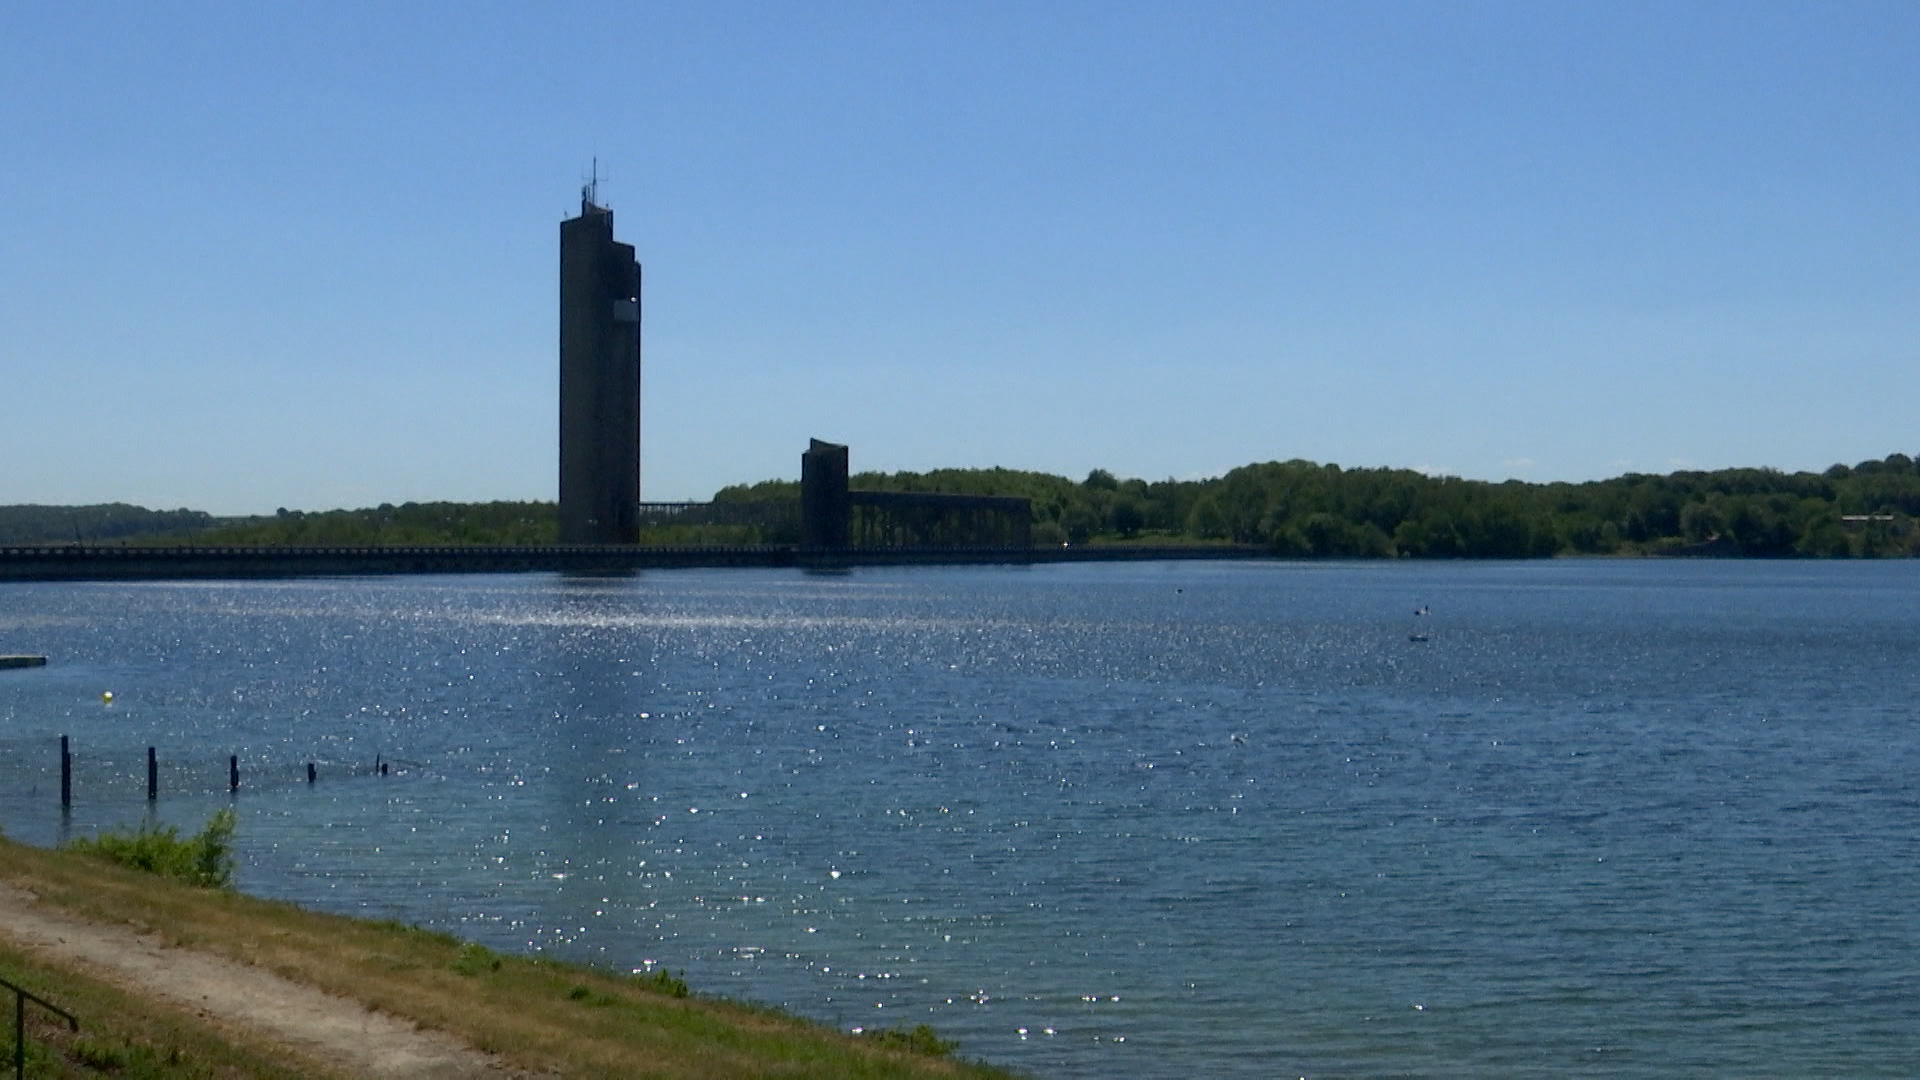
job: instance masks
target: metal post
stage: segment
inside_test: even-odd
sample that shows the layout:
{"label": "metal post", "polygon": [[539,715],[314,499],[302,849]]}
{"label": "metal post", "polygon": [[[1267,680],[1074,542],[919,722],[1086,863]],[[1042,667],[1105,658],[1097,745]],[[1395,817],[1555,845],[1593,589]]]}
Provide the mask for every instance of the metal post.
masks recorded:
{"label": "metal post", "polygon": [[0,978],[0,986],[13,992],[16,996],[15,1027],[14,1035],[15,1045],[14,1060],[17,1080],[24,1080],[24,1018],[25,1004],[29,1000],[67,1021],[71,1031],[78,1032],[80,1028],[77,1017],[5,980]]}
{"label": "metal post", "polygon": [[71,783],[71,756],[69,750],[69,737],[63,734],[60,739],[61,747],[60,755],[61,775],[61,803],[63,810],[70,808],[72,792]]}
{"label": "metal post", "polygon": [[148,747],[147,752],[147,797],[150,802],[157,800],[157,764],[156,751],[155,747]]}

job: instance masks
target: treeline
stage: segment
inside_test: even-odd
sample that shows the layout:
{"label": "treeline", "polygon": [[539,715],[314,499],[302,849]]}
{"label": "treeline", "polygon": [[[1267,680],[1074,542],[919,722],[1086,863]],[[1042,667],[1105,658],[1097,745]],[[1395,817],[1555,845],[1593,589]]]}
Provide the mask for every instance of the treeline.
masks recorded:
{"label": "treeline", "polygon": [[[1035,543],[1161,542],[1254,544],[1288,557],[1532,558],[1566,554],[1639,554],[1681,551],[1753,556],[1907,556],[1920,554],[1920,468],[1904,453],[1816,474],[1757,469],[1638,474],[1585,483],[1482,482],[1396,469],[1349,469],[1299,460],[1242,466],[1218,478],[1191,481],[1120,479],[1100,469],[1079,482],[1044,473],[997,469],[856,475],[853,488],[1025,496],[1033,502]],[[797,483],[773,481],[723,489],[716,500],[798,499]]]}
{"label": "treeline", "polygon": [[[1022,496],[1032,501],[1035,544],[1170,543],[1257,545],[1284,557],[1534,558],[1568,554],[1652,554],[1678,552],[1769,557],[1884,557],[1920,555],[1920,468],[1904,453],[1815,473],[1754,469],[1638,474],[1580,484],[1470,481],[1400,469],[1349,469],[1299,460],[1248,465],[1213,479],[1144,481],[1096,470],[1079,482],[1052,474],[994,468],[858,474],[850,479],[855,489]],[[0,543],[129,541],[249,545],[550,544],[557,540],[557,507],[549,502],[495,502],[482,504],[430,503],[310,513],[280,509],[273,517],[216,520],[198,511],[150,511],[135,507],[0,507]],[[706,510],[660,521],[642,533],[642,543],[791,543],[797,538],[798,482],[778,480],[723,488]]]}
{"label": "treeline", "polygon": [[1816,474],[1759,469],[1678,472],[1663,476],[1636,474],[1581,484],[1486,483],[1398,470],[1347,470],[1300,461],[1243,467],[1215,481],[1201,482],[1184,509],[1178,500],[1155,503],[1151,484],[1140,512],[1152,523],[1156,512],[1174,517],[1183,533],[1266,545],[1278,554],[1304,556],[1519,558],[1571,554],[1663,553],[1691,548],[1749,556],[1910,556],[1920,549],[1912,519],[1920,513],[1920,474],[1904,454]]}
{"label": "treeline", "polygon": [[311,512],[281,509],[272,517],[257,517],[192,535],[167,537],[168,542],[246,546],[505,545],[555,543],[558,530],[556,505],[550,502],[410,503],[401,505],[385,504],[373,508]]}
{"label": "treeline", "polygon": [[24,545],[114,542],[140,537],[189,532],[211,528],[215,519],[205,512],[186,509],[154,510],[121,503],[82,506],[0,505],[0,545]]}

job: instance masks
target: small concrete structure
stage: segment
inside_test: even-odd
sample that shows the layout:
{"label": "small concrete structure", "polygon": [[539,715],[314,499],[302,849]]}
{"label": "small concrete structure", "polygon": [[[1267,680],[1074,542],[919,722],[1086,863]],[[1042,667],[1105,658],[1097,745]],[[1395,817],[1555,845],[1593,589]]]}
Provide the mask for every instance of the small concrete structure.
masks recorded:
{"label": "small concrete structure", "polygon": [[850,509],[849,474],[849,450],[847,446],[810,438],[809,448],[802,456],[800,545],[805,548],[845,548],[849,542]]}
{"label": "small concrete structure", "polygon": [[818,550],[871,549],[992,549],[1027,550],[1031,548],[1031,505],[1028,498],[919,492],[850,490],[848,447],[813,438],[802,457],[801,504],[801,548]]}

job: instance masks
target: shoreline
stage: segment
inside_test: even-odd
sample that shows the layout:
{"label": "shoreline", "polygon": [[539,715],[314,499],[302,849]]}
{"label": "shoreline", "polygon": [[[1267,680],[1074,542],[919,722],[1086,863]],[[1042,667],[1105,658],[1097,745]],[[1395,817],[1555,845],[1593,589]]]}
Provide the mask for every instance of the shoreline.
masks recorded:
{"label": "shoreline", "polygon": [[1881,561],[1839,557],[1741,555],[1731,544],[1718,539],[1691,544],[1615,553],[1569,553],[1537,558],[1391,557],[1290,557],[1257,545],[1104,543],[1040,548],[811,549],[790,546],[706,547],[565,546],[214,547],[103,545],[0,547],[0,582],[191,580],[264,580],[338,577],[522,573],[558,573],[611,576],[661,569],[792,568],[831,574],[859,567],[1007,565],[1175,561],[1289,562],[1301,564],[1543,562],[1567,560],[1805,561],[1824,562]]}
{"label": "shoreline", "polygon": [[651,569],[716,568],[796,568],[831,572],[857,566],[944,565],[1031,565],[1077,562],[1273,559],[1266,549],[1247,545],[1093,545],[1055,548],[972,547],[879,549],[817,549],[788,546],[710,547],[567,546],[225,547],[56,546],[0,547],[0,581],[256,579],[433,574],[549,572],[619,574]]}
{"label": "shoreline", "polygon": [[215,1075],[448,1077],[525,1075],[707,1077],[774,1075],[801,1077],[1012,1077],[997,1067],[900,1049],[907,1032],[889,1041],[851,1035],[770,1008],[689,993],[677,979],[658,973],[628,975],[546,959],[498,953],[448,935],[395,923],[321,913],[232,891],[190,887],[79,854],[0,841],[0,960],[10,977],[82,1017],[79,1036],[40,1022],[29,1024],[30,1051],[82,1061],[109,1058],[162,1061],[158,1075],[204,1075],[212,1062],[227,1063]]}

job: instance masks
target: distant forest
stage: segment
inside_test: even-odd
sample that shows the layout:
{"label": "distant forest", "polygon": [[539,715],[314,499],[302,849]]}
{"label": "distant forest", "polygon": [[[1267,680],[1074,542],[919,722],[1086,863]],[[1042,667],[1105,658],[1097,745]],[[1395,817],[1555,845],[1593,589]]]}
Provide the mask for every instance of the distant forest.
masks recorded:
{"label": "distant forest", "polygon": [[[1689,553],[1770,557],[1894,557],[1920,555],[1920,468],[1904,453],[1815,473],[1754,469],[1638,474],[1580,484],[1473,481],[1397,469],[1349,469],[1299,460],[1242,466],[1218,478],[1194,481],[1121,479],[1099,469],[1080,481],[1049,474],[995,468],[859,474],[851,479],[855,489],[1025,496],[1033,502],[1035,543],[1255,544],[1283,557],[1533,558],[1554,556]],[[558,532],[555,506],[538,501],[479,504],[434,503],[217,520],[196,511],[149,511],[134,507],[0,507],[0,543],[143,542],[276,545],[495,544],[553,543]],[[798,482],[768,481],[723,488],[714,501],[743,511],[756,502],[772,510],[764,527],[744,524],[753,514],[731,514],[728,524],[679,523],[650,530],[642,538],[649,543],[791,543]]]}
{"label": "distant forest", "polygon": [[[1560,555],[1658,554],[1680,551],[1747,556],[1883,557],[1920,555],[1920,468],[1904,453],[1814,474],[1755,469],[1638,474],[1585,483],[1486,482],[1431,476],[1405,469],[1349,469],[1299,460],[1249,465],[1203,481],[1121,479],[1099,469],[1079,483],[1054,475],[999,469],[856,475],[854,488],[1026,496],[1033,501],[1036,544],[1123,542],[1251,544],[1285,557],[1533,558]],[[778,481],[721,490],[715,500],[797,499],[798,483]]]}
{"label": "distant forest", "polygon": [[127,504],[116,503],[84,506],[0,505],[0,545],[114,542],[131,538],[203,530],[213,526],[214,518],[204,512],[185,509],[157,511]]}

